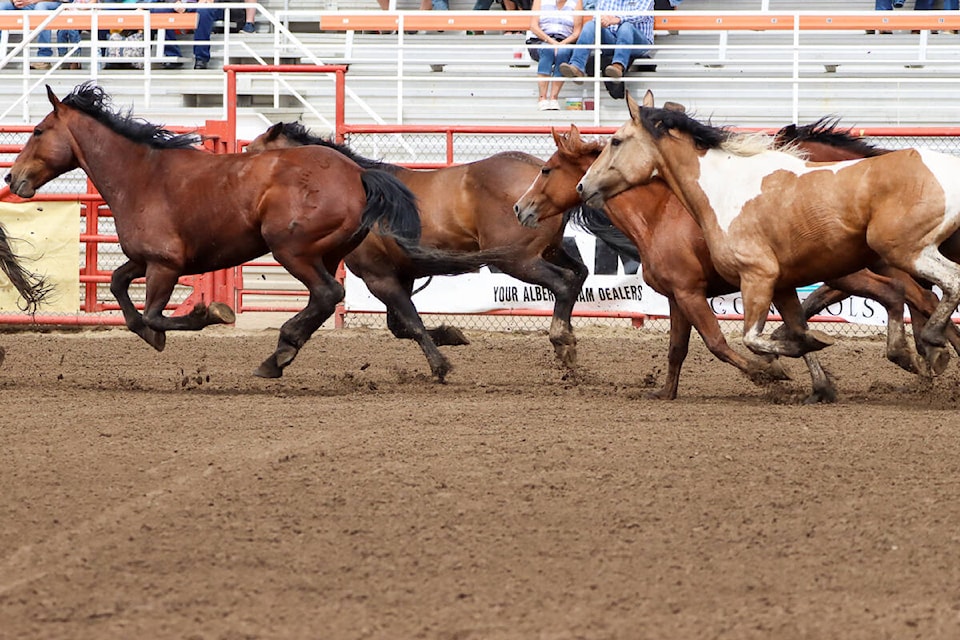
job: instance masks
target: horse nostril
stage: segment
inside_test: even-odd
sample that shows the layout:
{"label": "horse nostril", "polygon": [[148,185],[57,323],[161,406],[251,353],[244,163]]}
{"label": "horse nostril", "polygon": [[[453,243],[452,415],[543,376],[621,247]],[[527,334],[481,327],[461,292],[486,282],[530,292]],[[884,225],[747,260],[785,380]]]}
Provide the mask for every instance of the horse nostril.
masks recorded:
{"label": "horse nostril", "polygon": [[578,194],[582,194],[584,189],[584,188],[581,182],[576,185],[576,191]]}
{"label": "horse nostril", "polygon": [[520,208],[518,204],[514,204],[513,209],[513,211],[515,215],[519,215],[520,213]]}
{"label": "horse nostril", "polygon": [[4,180],[8,185],[11,184],[12,180],[11,174],[9,173],[4,176]]}

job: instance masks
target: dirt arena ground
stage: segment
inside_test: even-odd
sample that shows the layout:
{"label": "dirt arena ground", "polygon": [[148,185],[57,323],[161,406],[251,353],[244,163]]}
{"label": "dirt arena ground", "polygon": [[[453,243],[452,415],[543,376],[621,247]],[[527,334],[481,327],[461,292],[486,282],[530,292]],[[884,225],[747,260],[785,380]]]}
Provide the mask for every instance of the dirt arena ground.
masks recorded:
{"label": "dirt arena ground", "polygon": [[123,330],[0,334],[7,356],[0,370],[0,638],[11,639],[472,639],[950,639],[960,637],[960,375],[956,361],[930,385],[885,362],[880,340],[842,340],[823,355],[838,381],[841,399],[831,407],[796,404],[809,382],[798,362],[789,363],[796,379],[773,390],[756,387],[709,355],[695,337],[677,402],[646,401],[642,393],[664,376],[666,337],[662,333],[624,328],[580,328],[581,373],[573,380],[556,367],[545,333],[504,334],[471,332],[472,345],[445,350],[456,366],[446,385],[433,384],[417,347],[370,328],[320,332],[280,381],[266,381],[249,375],[275,344],[276,332],[221,327],[172,336],[160,355]]}

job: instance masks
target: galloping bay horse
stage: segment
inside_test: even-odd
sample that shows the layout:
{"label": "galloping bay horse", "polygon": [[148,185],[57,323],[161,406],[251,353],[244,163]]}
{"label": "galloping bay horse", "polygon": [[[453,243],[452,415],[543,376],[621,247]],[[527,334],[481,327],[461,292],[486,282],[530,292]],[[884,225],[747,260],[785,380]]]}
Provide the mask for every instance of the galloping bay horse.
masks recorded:
{"label": "galloping bay horse", "polygon": [[[562,215],[534,230],[520,226],[512,213],[513,204],[540,171],[543,161],[525,153],[505,152],[474,162],[433,170],[414,170],[361,157],[347,147],[314,135],[300,123],[277,123],[252,141],[247,150],[253,154],[268,149],[315,145],[335,149],[349,156],[361,166],[386,170],[405,184],[417,197],[422,224],[422,243],[452,252],[484,251],[501,252],[500,256],[490,258],[489,263],[517,279],[542,286],[553,293],[555,302],[549,337],[557,357],[565,367],[576,365],[576,341],[571,322],[573,307],[588,274],[586,266],[566,251],[562,245],[564,222]],[[365,283],[371,293],[386,305],[388,326],[397,338],[414,338],[426,353],[437,350],[433,342],[460,344],[448,331],[426,330],[411,298],[415,279],[442,272],[427,269],[406,257],[390,239],[371,234],[345,260],[346,266]]]}
{"label": "galloping bay horse", "polygon": [[[199,304],[186,316],[168,317],[162,314],[180,276],[236,266],[269,252],[310,291],[307,306],[282,325],[276,350],[254,372],[260,377],[279,377],[307,340],[333,312],[345,292],[333,275],[341,259],[358,246],[371,228],[396,239],[406,251],[429,263],[435,260],[443,268],[451,256],[418,247],[420,226],[415,197],[388,172],[363,168],[334,149],[315,147],[269,151],[261,154],[211,154],[195,147],[195,135],[176,135],[163,128],[112,110],[104,90],[88,82],[79,86],[61,101],[46,87],[53,110],[37,126],[5,178],[13,193],[27,199],[51,179],[80,166],[112,210],[121,247],[128,260],[112,275],[111,290],[119,302],[127,327],[159,351],[164,348],[166,330],[199,330],[208,325],[235,321],[233,310],[221,303]],[[146,276],[144,312],[141,316],[127,292],[133,279]]]}

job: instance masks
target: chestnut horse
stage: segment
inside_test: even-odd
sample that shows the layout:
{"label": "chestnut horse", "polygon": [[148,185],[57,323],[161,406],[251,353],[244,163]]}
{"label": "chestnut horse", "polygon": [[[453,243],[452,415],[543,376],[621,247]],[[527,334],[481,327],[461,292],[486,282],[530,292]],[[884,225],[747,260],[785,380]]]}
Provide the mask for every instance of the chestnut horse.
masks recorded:
{"label": "chestnut horse", "polygon": [[[277,348],[254,373],[262,377],[279,377],[307,340],[333,312],[345,291],[333,275],[341,259],[356,247],[373,226],[399,240],[411,252],[422,253],[416,246],[420,228],[415,199],[406,187],[386,172],[364,169],[335,150],[317,147],[273,151],[261,154],[211,154],[195,147],[197,135],[179,135],[109,108],[109,99],[102,89],[88,82],[79,86],[61,101],[46,87],[53,110],[37,126],[5,178],[13,193],[27,199],[51,179],[80,166],[112,210],[121,247],[128,261],[113,272],[110,289],[120,304],[127,327],[159,351],[164,348],[166,330],[198,330],[210,324],[234,322],[235,314],[225,303],[198,304],[188,316],[168,317],[162,314],[180,276],[233,267],[269,252],[309,290],[307,306],[282,325]],[[135,278],[146,276],[144,312],[139,314],[127,290]]]}
{"label": "chestnut horse", "polygon": [[[631,188],[606,202],[605,209],[609,217],[586,207],[578,222],[603,239],[611,241],[610,223],[627,235],[633,243],[616,243],[619,248],[644,265],[643,276],[648,285],[669,299],[671,326],[667,376],[664,386],[649,397],[667,399],[676,398],[681,367],[687,353],[691,323],[697,330],[712,353],[755,379],[770,371],[762,361],[748,360],[729,347],[706,298],[733,292],[736,288],[721,277],[713,267],[706,244],[697,224],[662,180],[653,180],[649,184]],[[530,225],[566,210],[578,199],[576,184],[603,149],[604,141],[583,141],[575,125],[567,134],[552,131],[558,150],[546,163],[537,179],[516,205],[515,211],[522,224]],[[903,283],[865,271],[831,282],[837,289],[824,285],[808,299],[814,307],[803,306],[808,317],[853,293],[878,300],[886,307],[893,324],[888,334],[888,359],[915,373],[919,364],[909,349],[903,328],[902,311],[905,300],[916,304],[929,314],[934,308],[922,289],[908,275]],[[786,134],[815,157],[831,154],[832,130],[821,122],[798,129],[794,127]],[[828,378],[819,381],[810,400],[829,400],[835,395]],[[843,144],[844,153],[855,145]],[[953,335],[959,347],[960,342],[954,330]]]}
{"label": "chestnut horse", "polygon": [[[595,207],[635,185],[646,183],[660,175],[693,215],[704,234],[715,268],[727,281],[739,284],[744,304],[743,342],[755,353],[800,356],[831,344],[829,337],[807,328],[795,287],[842,276],[883,261],[919,279],[937,284],[944,293],[920,335],[929,362],[935,361],[946,342],[944,331],[960,299],[960,266],[938,251],[938,247],[960,228],[960,190],[952,186],[950,178],[960,172],[960,159],[927,150],[901,150],[870,158],[832,163],[811,163],[795,155],[770,148],[772,143],[701,123],[681,112],[654,108],[652,94],[648,90],[642,107],[628,94],[629,121],[623,125],[577,185],[583,201]],[[763,330],[771,302],[777,306],[788,330],[782,336],[764,337]]]}
{"label": "chestnut horse", "polygon": [[[573,308],[588,273],[586,266],[566,252],[562,244],[564,221],[560,216],[536,229],[524,228],[518,224],[512,212],[513,204],[539,172],[543,162],[539,159],[521,152],[503,152],[479,161],[433,170],[414,170],[361,157],[346,147],[312,134],[301,123],[277,123],[247,145],[248,152],[305,145],[318,145],[335,149],[350,157],[361,166],[378,168],[391,172],[417,196],[422,224],[422,243],[450,251],[501,251],[502,255],[490,259],[489,263],[517,279],[545,287],[556,297],[549,337],[557,357],[568,368],[576,364],[576,341],[571,323]],[[370,234],[345,260],[346,266],[364,281],[371,293],[386,305],[388,326],[397,338],[415,338],[426,354],[446,334],[426,330],[411,298],[415,278],[437,274],[411,262],[389,239]],[[460,344],[446,338],[445,344]]]}

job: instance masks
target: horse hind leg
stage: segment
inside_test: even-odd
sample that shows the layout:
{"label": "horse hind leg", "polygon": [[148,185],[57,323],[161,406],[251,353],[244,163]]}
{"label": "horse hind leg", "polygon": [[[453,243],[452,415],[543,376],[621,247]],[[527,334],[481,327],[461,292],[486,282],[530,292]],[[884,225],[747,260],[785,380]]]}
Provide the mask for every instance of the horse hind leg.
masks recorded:
{"label": "horse hind leg", "polygon": [[402,284],[393,278],[379,278],[366,277],[364,281],[371,293],[386,305],[388,326],[395,337],[403,339],[409,338],[416,341],[426,358],[432,374],[442,384],[453,367],[439,349],[424,325],[409,294]]}
{"label": "horse hind leg", "polygon": [[[752,352],[764,355],[780,355],[790,357],[800,357],[806,353],[824,348],[834,342],[827,335],[817,331],[809,331],[803,318],[800,304],[795,290],[790,289],[777,292],[773,291],[773,278],[747,278],[742,276],[741,283],[744,306],[744,325],[743,342]],[[786,335],[773,339],[762,335],[771,302],[775,302],[787,326]]]}
{"label": "horse hind leg", "polygon": [[149,263],[146,270],[146,284],[145,307],[142,321],[155,332],[178,331],[197,331],[213,324],[232,324],[235,320],[235,315],[232,309],[224,303],[214,302],[209,305],[202,302],[195,304],[191,311],[184,315],[164,316],[163,312],[177,283],[180,273],[168,267]]}
{"label": "horse hind leg", "polygon": [[[814,297],[820,291],[825,289],[833,291],[833,298],[829,303],[839,301],[851,295],[855,295],[875,300],[884,306],[888,318],[886,355],[887,359],[908,372],[919,374],[928,372],[926,364],[911,347],[905,331],[904,314],[904,305],[907,300],[906,285],[904,280],[881,275],[865,269],[843,277],[829,281],[810,296]],[[804,307],[805,317],[809,318],[827,305],[816,307],[817,299],[809,303],[805,300]]]}
{"label": "horse hind leg", "polygon": [[306,286],[309,292],[309,298],[306,306],[282,325],[275,352],[265,359],[254,372],[255,376],[263,378],[278,378],[282,376],[284,368],[293,361],[301,348],[313,334],[333,313],[337,304],[344,298],[344,288],[322,265],[314,268],[291,262],[275,252],[274,256],[289,272]]}
{"label": "horse hind leg", "polygon": [[949,260],[938,251],[936,246],[925,248],[915,263],[918,276],[936,283],[943,290],[943,295],[920,333],[920,338],[925,348],[925,352],[928,362],[937,357],[938,351],[943,349],[947,342],[947,326],[951,321],[952,314],[960,302],[960,265]]}
{"label": "horse hind leg", "polygon": [[571,320],[574,306],[588,275],[587,267],[566,253],[559,245],[556,250],[540,258],[520,262],[498,263],[497,266],[506,273],[523,281],[545,287],[554,295],[555,301],[553,314],[549,330],[549,338],[558,360],[566,369],[575,369],[577,361],[577,342],[573,329]]}

